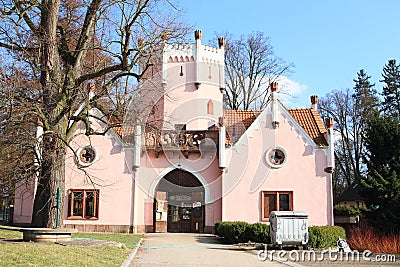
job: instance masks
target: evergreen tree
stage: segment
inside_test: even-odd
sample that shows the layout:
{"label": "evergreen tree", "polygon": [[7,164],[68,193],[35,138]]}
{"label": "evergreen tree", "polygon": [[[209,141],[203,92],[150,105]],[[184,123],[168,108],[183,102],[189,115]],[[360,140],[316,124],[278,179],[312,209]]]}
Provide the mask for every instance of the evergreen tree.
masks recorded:
{"label": "evergreen tree", "polygon": [[376,89],[374,88],[375,84],[371,83],[370,80],[371,76],[367,75],[363,68],[357,74],[357,79],[354,79],[355,84],[353,88],[354,90],[353,99],[354,97],[355,103],[356,113],[362,124],[372,115],[378,106],[379,102]]}
{"label": "evergreen tree", "polygon": [[382,105],[383,110],[385,114],[399,117],[400,113],[400,65],[396,64],[396,60],[393,59],[388,61],[388,63],[384,66],[383,71],[382,75],[384,80],[380,80],[385,83],[382,94],[384,98]]}
{"label": "evergreen tree", "polygon": [[348,129],[352,129],[352,143],[355,168],[354,175],[354,183],[358,183],[364,168],[361,161],[362,155],[365,151],[365,144],[364,140],[365,130],[367,122],[374,114],[377,111],[379,102],[377,95],[377,92],[374,87],[376,85],[370,82],[371,76],[367,75],[363,68],[357,74],[357,79],[354,79],[355,84],[353,88],[354,89],[353,100],[354,105],[352,115],[353,113],[351,125],[353,126]]}
{"label": "evergreen tree", "polygon": [[366,148],[368,152],[366,155],[366,161],[368,168],[368,174],[365,178],[361,179],[361,193],[365,201],[367,206],[370,210],[367,215],[371,223],[382,230],[388,232],[394,231],[396,232],[400,231],[400,148],[398,144],[400,140],[400,123],[397,117],[385,115],[381,116],[377,115],[370,120],[366,129]]}

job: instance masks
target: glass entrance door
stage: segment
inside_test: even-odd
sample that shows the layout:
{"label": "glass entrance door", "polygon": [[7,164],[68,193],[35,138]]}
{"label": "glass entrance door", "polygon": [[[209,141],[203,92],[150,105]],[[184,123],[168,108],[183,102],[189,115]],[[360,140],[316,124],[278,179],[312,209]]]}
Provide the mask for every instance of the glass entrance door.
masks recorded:
{"label": "glass entrance door", "polygon": [[168,205],[168,209],[167,228],[168,232],[203,232],[203,206],[199,207],[192,208],[194,207],[183,207],[172,205]]}
{"label": "glass entrance door", "polygon": [[[174,170],[169,173],[162,179],[157,187],[155,203],[164,201],[166,214],[166,231],[171,232],[203,232],[204,226],[204,188],[197,178],[191,173],[181,170]],[[155,218],[155,223],[156,227],[161,224],[156,215]],[[161,192],[165,192],[165,194],[161,194]]]}
{"label": "glass entrance door", "polygon": [[173,205],[168,205],[168,211],[167,228],[168,232],[192,232],[191,227],[191,225],[192,209],[188,207],[181,207]]}

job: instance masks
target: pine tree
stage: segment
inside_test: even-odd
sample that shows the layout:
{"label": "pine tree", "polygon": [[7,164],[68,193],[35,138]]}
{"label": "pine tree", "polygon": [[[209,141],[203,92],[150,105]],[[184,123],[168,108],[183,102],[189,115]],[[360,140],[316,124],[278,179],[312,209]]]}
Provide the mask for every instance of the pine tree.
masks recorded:
{"label": "pine tree", "polygon": [[355,93],[353,95],[354,101],[355,99],[355,104],[356,112],[363,123],[373,114],[377,107],[379,103],[378,97],[377,96],[377,92],[375,88],[375,84],[371,83],[370,80],[371,76],[367,75],[363,68],[357,74],[357,79],[354,79],[355,84],[353,88]]}
{"label": "pine tree", "polygon": [[385,114],[400,117],[400,65],[396,63],[396,59],[388,60],[388,63],[384,66],[382,75],[384,79],[380,81],[385,83],[382,94],[384,98],[382,105],[383,110]]}
{"label": "pine tree", "polygon": [[353,88],[354,89],[353,100],[354,101],[352,121],[352,127],[348,128],[353,132],[349,135],[352,137],[352,147],[354,159],[355,168],[354,175],[354,182],[358,183],[362,173],[362,160],[361,162],[362,155],[365,151],[365,145],[364,138],[366,125],[368,120],[377,112],[379,101],[377,96],[377,92],[374,87],[376,85],[370,82],[371,76],[367,75],[363,68],[357,74],[357,79],[354,79],[355,84]]}
{"label": "pine tree", "polygon": [[369,121],[366,131],[366,148],[368,152],[366,156],[366,161],[368,169],[368,174],[366,178],[361,179],[361,193],[370,211],[367,215],[371,223],[382,230],[387,232],[400,231],[400,147],[397,145],[400,140],[400,123],[399,118],[385,115],[381,116],[376,116]]}

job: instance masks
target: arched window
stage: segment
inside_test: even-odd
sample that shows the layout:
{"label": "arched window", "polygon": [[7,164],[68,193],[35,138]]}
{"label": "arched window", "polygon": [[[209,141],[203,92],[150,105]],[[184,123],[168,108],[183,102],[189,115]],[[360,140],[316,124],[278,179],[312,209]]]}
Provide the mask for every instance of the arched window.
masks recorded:
{"label": "arched window", "polygon": [[214,110],[213,101],[211,100],[209,100],[207,104],[207,114],[214,115]]}

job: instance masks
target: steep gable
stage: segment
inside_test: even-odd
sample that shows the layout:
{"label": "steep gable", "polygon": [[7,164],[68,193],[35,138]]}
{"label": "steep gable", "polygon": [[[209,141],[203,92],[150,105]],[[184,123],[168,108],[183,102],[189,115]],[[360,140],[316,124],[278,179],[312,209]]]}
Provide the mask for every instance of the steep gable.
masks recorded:
{"label": "steep gable", "polygon": [[[291,109],[287,110],[292,117],[296,121],[318,146],[328,146],[327,142],[325,138],[327,131],[321,117],[317,111],[311,108],[300,108],[298,109]],[[227,144],[234,144],[245,132],[254,122],[256,119],[262,112],[261,110],[224,110],[224,116],[227,132]]]}

